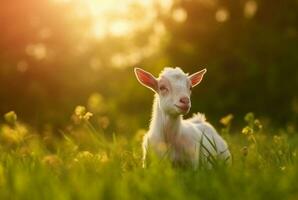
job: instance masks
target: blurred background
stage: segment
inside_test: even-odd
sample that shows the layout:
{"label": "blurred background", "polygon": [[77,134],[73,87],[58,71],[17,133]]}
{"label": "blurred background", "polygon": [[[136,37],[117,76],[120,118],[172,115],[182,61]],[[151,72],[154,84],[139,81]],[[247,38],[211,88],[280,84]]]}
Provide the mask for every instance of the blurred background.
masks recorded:
{"label": "blurred background", "polygon": [[192,73],[203,68],[208,68],[204,81],[194,90],[192,98],[193,104],[191,112],[204,112],[212,123],[218,124],[221,117],[231,113],[238,119],[242,120],[244,113],[253,112],[264,119],[278,125],[296,124],[298,109],[298,36],[297,31],[298,15],[298,0],[278,0],[273,2],[269,0],[124,0],[15,0],[1,2],[0,11],[0,115],[14,109],[23,121],[39,127],[50,124],[56,127],[62,127],[69,122],[74,109],[78,105],[85,105],[94,115],[93,121],[111,132],[132,133],[140,127],[146,128],[150,117],[153,93],[137,83],[133,71],[133,67],[142,67],[157,76],[165,66],[180,66],[184,71]]}

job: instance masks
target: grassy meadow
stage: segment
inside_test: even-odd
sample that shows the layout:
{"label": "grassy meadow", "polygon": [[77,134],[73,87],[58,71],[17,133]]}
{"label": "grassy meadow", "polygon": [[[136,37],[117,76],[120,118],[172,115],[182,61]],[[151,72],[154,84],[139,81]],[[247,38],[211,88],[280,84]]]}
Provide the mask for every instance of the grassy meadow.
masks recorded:
{"label": "grassy meadow", "polygon": [[297,148],[298,140],[297,133],[290,127],[285,130],[270,130],[270,127],[263,127],[262,123],[251,113],[247,114],[244,119],[246,126],[241,129],[231,131],[233,116],[229,115],[221,119],[222,126],[221,133],[229,144],[233,157],[233,164],[229,166],[215,166],[212,170],[201,167],[196,170],[189,167],[181,168],[172,166],[166,159],[153,162],[145,169],[141,167],[141,139],[145,132],[142,128],[130,137],[119,136],[105,137],[108,133],[103,129],[96,129],[91,122],[92,114],[82,106],[78,106],[72,117],[72,123],[63,132],[61,129],[61,137],[54,136],[50,130],[40,133],[18,120],[15,112],[9,112],[4,116],[5,121],[0,128],[1,149],[0,154],[0,199],[7,199],[157,199],[298,199],[298,167]]}
{"label": "grassy meadow", "polygon": [[[2,0],[0,6],[0,200],[16,200],[20,199],[37,200],[70,200],[93,199],[114,200],[169,199],[193,200],[276,199],[298,200],[298,55],[298,0],[290,0],[98,0]],[[166,159],[160,160],[152,156],[150,166],[142,169],[142,138],[148,128],[152,108],[153,92],[141,86],[135,77],[134,67],[142,68],[156,77],[166,67],[179,67],[186,73],[192,74],[206,68],[207,72],[200,84],[192,90],[190,113],[184,117],[190,117],[192,113],[201,112],[206,114],[207,119],[227,142],[232,153],[233,163],[228,167],[214,161],[212,170],[202,165],[195,170],[188,166],[174,166]]]}

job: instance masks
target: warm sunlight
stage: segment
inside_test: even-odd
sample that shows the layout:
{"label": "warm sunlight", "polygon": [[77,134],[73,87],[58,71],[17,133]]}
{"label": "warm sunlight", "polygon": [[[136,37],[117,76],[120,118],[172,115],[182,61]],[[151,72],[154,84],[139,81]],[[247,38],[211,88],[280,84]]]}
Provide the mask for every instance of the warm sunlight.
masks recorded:
{"label": "warm sunlight", "polygon": [[[173,4],[172,0],[161,1],[153,0],[122,0],[124,1],[110,0],[51,0],[55,3],[60,4],[70,4],[74,9],[74,16],[75,20],[85,22],[86,18],[90,22],[85,30],[85,35],[90,39],[92,39],[100,43],[104,41],[108,38],[113,38],[118,39],[120,43],[126,43],[123,45],[129,46],[132,52],[120,52],[112,56],[110,64],[113,66],[118,68],[127,65],[133,65],[141,59],[149,56],[157,52],[161,40],[166,32],[163,22],[158,21],[158,12],[164,14],[170,14]],[[126,42],[133,40],[135,36],[150,32],[150,38],[142,46]],[[184,22],[188,14],[184,10],[180,8],[173,11],[173,19],[178,22]],[[43,57],[39,51],[35,54],[33,56],[39,59]],[[96,68],[93,61],[91,68]]]}
{"label": "warm sunlight", "polygon": [[215,199],[229,200],[298,199],[298,111],[297,76],[298,56],[297,1],[242,0],[13,0],[2,0],[0,9],[0,199],[32,200],[49,199],[61,200],[84,199],[124,200],[143,199],[149,200],[164,199],[182,200]]}

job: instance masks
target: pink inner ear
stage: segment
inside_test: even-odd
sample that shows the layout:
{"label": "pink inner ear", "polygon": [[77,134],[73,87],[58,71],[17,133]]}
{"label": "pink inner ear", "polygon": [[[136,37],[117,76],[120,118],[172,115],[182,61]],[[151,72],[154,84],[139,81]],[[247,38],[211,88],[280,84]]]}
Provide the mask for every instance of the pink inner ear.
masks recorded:
{"label": "pink inner ear", "polygon": [[191,78],[192,87],[193,86],[194,86],[200,83],[202,79],[202,76],[200,75],[198,75]]}
{"label": "pink inner ear", "polygon": [[138,79],[142,84],[154,90],[158,89],[157,88],[157,80],[149,73],[145,71],[140,69],[136,69],[136,72],[135,70]]}
{"label": "pink inner ear", "polygon": [[189,76],[190,82],[191,80],[192,87],[196,86],[197,85],[202,81],[203,77],[207,70],[205,69],[203,70],[202,70],[193,74]]}

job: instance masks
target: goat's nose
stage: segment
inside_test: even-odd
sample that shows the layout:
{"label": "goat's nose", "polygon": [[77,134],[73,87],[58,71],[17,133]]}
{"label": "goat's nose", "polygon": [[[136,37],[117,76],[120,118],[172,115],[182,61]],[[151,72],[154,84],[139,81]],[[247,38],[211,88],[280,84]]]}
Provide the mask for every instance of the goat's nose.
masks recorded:
{"label": "goat's nose", "polygon": [[185,104],[189,104],[190,103],[190,99],[187,97],[184,97],[180,98],[180,103]]}

